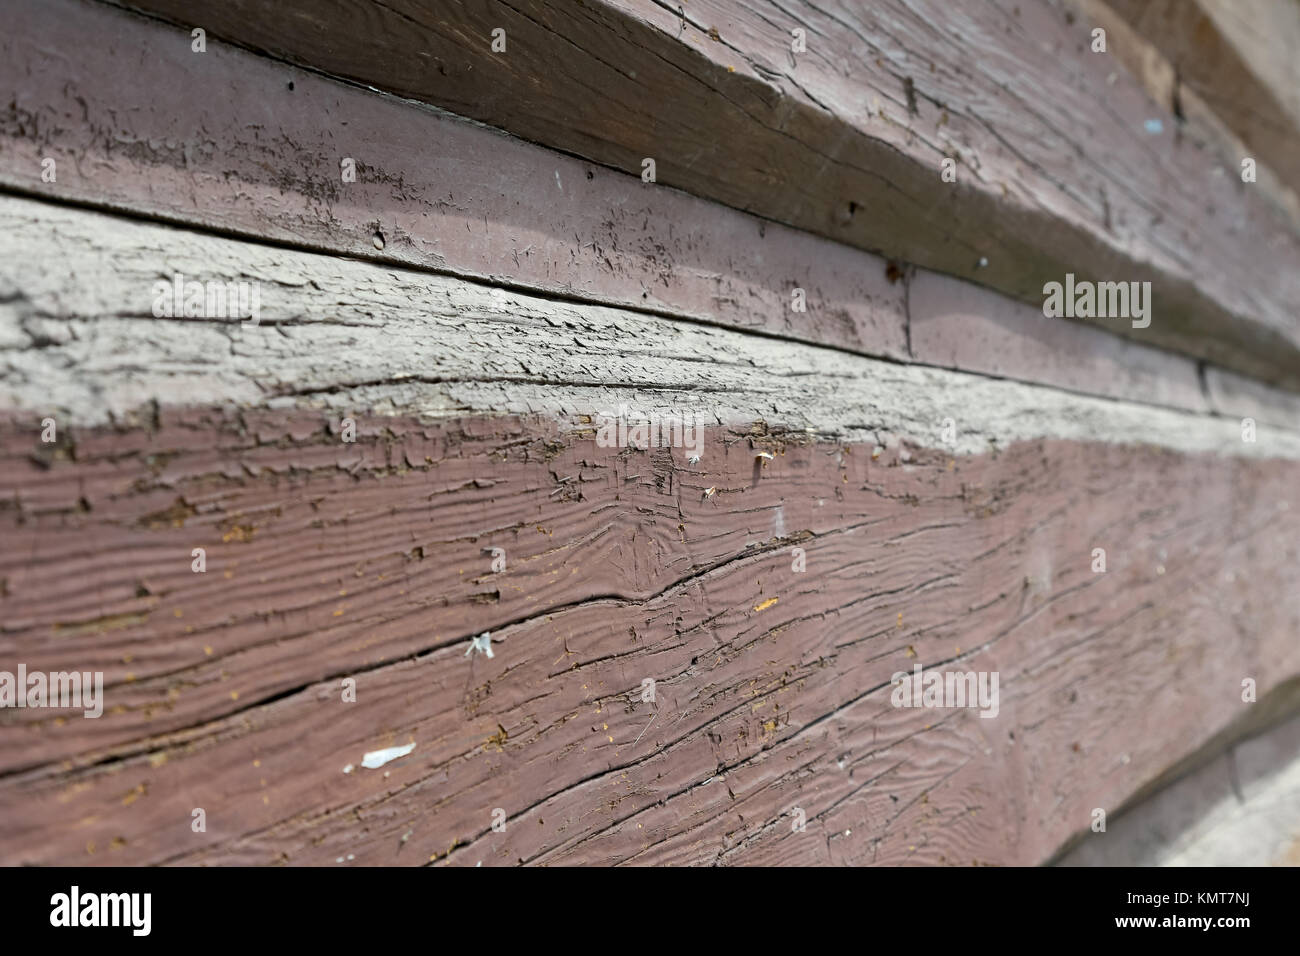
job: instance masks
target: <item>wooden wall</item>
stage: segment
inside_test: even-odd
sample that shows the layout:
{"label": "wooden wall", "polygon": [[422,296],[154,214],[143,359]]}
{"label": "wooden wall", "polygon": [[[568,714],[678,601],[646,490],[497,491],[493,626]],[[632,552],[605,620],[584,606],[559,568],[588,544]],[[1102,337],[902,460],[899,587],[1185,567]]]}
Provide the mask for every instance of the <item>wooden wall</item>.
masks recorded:
{"label": "wooden wall", "polygon": [[[1260,706],[1286,712],[1300,668],[1300,599],[1293,588],[1300,528],[1300,270],[1284,149],[1220,117],[1212,69],[1187,80],[1199,114],[1158,82],[1182,64],[1125,4],[1054,2],[775,5],[706,0],[684,12],[642,1],[213,3],[198,23],[171,1],[13,0],[0,64],[12,96],[0,116],[0,670],[103,672],[104,716],[39,709],[0,709],[0,863],[82,864],[1039,864],[1090,838],[1096,808],[1117,813]],[[1042,286],[1076,277],[1153,283],[1151,325],[1046,317]],[[915,667],[998,673],[998,711],[894,707],[892,675]],[[158,314],[159,291],[176,278],[257,287],[258,317]],[[700,424],[698,446],[610,447],[601,427],[617,412]],[[410,744],[410,753],[372,770],[363,755]],[[1258,181],[1240,179],[1241,149],[1257,151]],[[1112,46],[1092,53],[1090,31],[1104,21]],[[1241,54],[1221,68],[1246,83]]]}

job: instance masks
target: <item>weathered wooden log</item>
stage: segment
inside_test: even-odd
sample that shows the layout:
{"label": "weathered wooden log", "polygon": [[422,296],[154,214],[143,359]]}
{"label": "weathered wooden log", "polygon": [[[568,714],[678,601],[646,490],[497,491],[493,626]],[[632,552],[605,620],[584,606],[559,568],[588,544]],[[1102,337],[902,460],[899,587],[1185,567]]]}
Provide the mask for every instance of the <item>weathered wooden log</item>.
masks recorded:
{"label": "weathered wooden log", "polygon": [[[1300,673],[1300,599],[1291,587],[1300,514],[1300,433],[1263,422],[1248,443],[1237,419],[917,366],[367,262],[224,238],[26,199],[0,198],[3,458],[0,462],[0,661],[105,673],[103,718],[32,709],[0,711],[0,852],[5,863],[1035,863],[1048,859],[1103,808],[1115,808],[1242,713],[1245,678],[1264,695]],[[895,676],[916,667],[1000,674],[997,714],[894,706]],[[259,283],[259,316],[166,316],[174,272],[197,280]],[[705,423],[699,447],[605,448],[604,415],[618,409]],[[365,755],[412,744],[412,751],[372,770]],[[487,632],[491,658],[471,645]]]}

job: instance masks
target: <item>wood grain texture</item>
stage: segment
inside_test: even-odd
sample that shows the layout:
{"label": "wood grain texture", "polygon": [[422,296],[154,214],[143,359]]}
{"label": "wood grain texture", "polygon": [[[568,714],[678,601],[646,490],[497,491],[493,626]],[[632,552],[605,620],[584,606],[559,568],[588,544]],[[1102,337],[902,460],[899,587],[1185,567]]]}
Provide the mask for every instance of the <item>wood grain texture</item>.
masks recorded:
{"label": "wood grain texture", "polygon": [[[105,672],[106,715],[96,720],[23,709],[0,714],[0,859],[14,863],[474,864],[1039,863],[1090,822],[1093,807],[1114,807],[1241,712],[1241,679],[1255,678],[1262,693],[1300,672],[1300,601],[1291,585],[1300,512],[1295,466],[1047,439],[961,459],[905,444],[875,458],[868,446],[807,442],[767,431],[711,431],[699,467],[672,451],[600,449],[589,435],[532,419],[467,417],[430,426],[394,416],[360,419],[356,444],[341,443],[321,413],[198,410],[162,410],[150,428],[76,430],[60,455],[43,455],[36,426],[12,422],[5,431],[1,661]],[[890,675],[914,666],[1000,673],[1000,713],[891,707]],[[377,771],[361,768],[362,754],[414,742],[413,753]],[[490,630],[495,656],[465,658],[470,637]],[[509,564],[494,575],[485,547],[503,547]],[[207,573],[191,572],[191,548],[207,547]],[[1107,548],[1107,573],[1091,572],[1091,548]],[[190,831],[192,809],[206,810],[207,832]],[[341,701],[345,677],[357,680],[357,703]],[[645,678],[657,682],[654,707],[639,698]],[[807,571],[794,572],[791,547],[804,548]],[[794,807],[807,813],[807,831],[792,830]],[[505,811],[505,832],[491,830],[494,809]],[[777,456],[759,469],[757,448]]]}
{"label": "wood grain texture", "polygon": [[[506,864],[1029,863],[1045,861],[1089,823],[1092,807],[1116,807],[1239,715],[1241,679],[1255,678],[1262,695],[1300,673],[1300,598],[1291,586],[1300,521],[1300,438],[1292,427],[1261,427],[1257,443],[1242,443],[1236,420],[903,364],[599,306],[494,289],[473,282],[5,197],[0,214],[0,669],[104,671],[107,708],[99,720],[29,709],[0,711],[0,863]],[[1000,673],[1000,714],[891,707],[890,677],[915,665]],[[153,316],[153,282],[178,271],[197,279],[259,282],[263,323]],[[602,448],[594,415],[620,404],[711,421],[697,463],[681,448]],[[414,752],[378,770],[361,767],[363,754],[414,742]],[[495,656],[464,656],[471,637],[490,631]],[[945,414],[959,423],[951,447],[936,447]],[[45,415],[58,419],[58,441],[40,440]],[[1092,573],[1094,547],[1107,549],[1107,573]],[[655,708],[639,698],[645,678],[656,681]],[[492,572],[490,547],[505,549],[506,570]],[[345,414],[357,422],[356,442],[341,440]],[[357,680],[357,703],[341,700],[346,677]],[[194,808],[207,811],[206,832],[190,829]],[[206,572],[192,571],[193,548],[206,549]]]}
{"label": "wood grain texture", "polygon": [[[1042,302],[1042,285],[1069,272],[1094,280],[1153,281],[1157,320],[1141,333],[1117,322],[1114,330],[1297,389],[1300,236],[1211,155],[1178,139],[1174,118],[1149,101],[1136,80],[1087,48],[1088,30],[1054,0],[975,5],[925,0],[892,0],[864,10],[853,4],[779,6],[719,0],[694,2],[685,17],[649,0],[610,0],[573,5],[533,0],[511,6],[497,0],[294,3],[267,6],[247,0],[227,0],[203,10],[209,33],[320,70],[431,103],[618,169],[640,172],[643,157],[655,157],[660,182],[869,250],[986,284],[1028,302]],[[191,27],[189,6],[174,0],[135,0],[132,5]],[[792,59],[789,30],[801,24],[812,40],[808,54]],[[938,179],[944,157],[960,160],[959,182],[948,187]],[[507,30],[508,52],[495,55],[489,47],[493,28]],[[1162,134],[1144,131],[1150,118],[1163,121]]]}

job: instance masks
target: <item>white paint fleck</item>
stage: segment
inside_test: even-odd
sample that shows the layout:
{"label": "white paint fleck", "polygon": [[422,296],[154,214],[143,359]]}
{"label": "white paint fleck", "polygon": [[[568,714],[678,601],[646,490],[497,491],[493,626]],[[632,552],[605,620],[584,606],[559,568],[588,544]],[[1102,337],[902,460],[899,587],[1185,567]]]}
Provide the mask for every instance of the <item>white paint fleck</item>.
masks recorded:
{"label": "white paint fleck", "polygon": [[472,640],[467,650],[465,656],[471,656],[475,650],[485,654],[489,658],[493,658],[494,654],[491,648],[491,641],[490,632],[485,632]]}
{"label": "white paint fleck", "polygon": [[366,753],[363,758],[362,766],[369,769],[376,769],[391,761],[411,753],[415,748],[416,744],[412,743],[404,746],[392,747],[381,750]]}
{"label": "white paint fleck", "polygon": [[347,764],[343,769],[343,773],[350,774],[354,768],[354,764]]}
{"label": "white paint fleck", "polygon": [[559,172],[557,169],[555,172],[555,177],[557,186],[562,192],[562,186]]}
{"label": "white paint fleck", "polygon": [[1161,119],[1157,118],[1147,119],[1144,123],[1144,127],[1147,133],[1154,135],[1159,134],[1163,132],[1163,123]]}

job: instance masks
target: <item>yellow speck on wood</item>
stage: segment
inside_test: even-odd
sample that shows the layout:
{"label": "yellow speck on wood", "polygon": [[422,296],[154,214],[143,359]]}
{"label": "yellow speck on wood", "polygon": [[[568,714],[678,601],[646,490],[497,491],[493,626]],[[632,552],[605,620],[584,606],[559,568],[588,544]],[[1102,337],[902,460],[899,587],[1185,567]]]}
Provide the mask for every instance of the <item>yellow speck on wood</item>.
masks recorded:
{"label": "yellow speck on wood", "polygon": [[230,691],[230,700],[238,700],[239,696],[238,691]]}
{"label": "yellow speck on wood", "polygon": [[756,612],[760,612],[778,603],[779,599],[778,597],[773,597],[752,608]]}
{"label": "yellow speck on wood", "polygon": [[166,763],[168,758],[167,754],[162,752],[150,755],[149,762],[152,767],[159,767]]}
{"label": "yellow speck on wood", "polygon": [[204,645],[204,651],[205,655],[210,656],[212,655],[213,651],[212,647],[209,645]]}
{"label": "yellow speck on wood", "polygon": [[490,736],[482,748],[486,751],[495,746],[498,752],[504,752],[504,745],[508,740],[508,732],[498,723],[498,732]]}
{"label": "yellow speck on wood", "polygon": [[183,611],[180,609],[176,609],[174,612],[174,617],[178,619],[183,618]]}
{"label": "yellow speck on wood", "polygon": [[253,762],[253,766],[258,769],[261,765],[260,759],[255,759]]}

